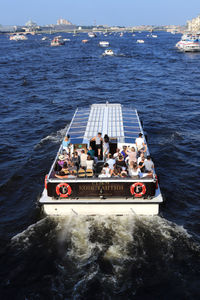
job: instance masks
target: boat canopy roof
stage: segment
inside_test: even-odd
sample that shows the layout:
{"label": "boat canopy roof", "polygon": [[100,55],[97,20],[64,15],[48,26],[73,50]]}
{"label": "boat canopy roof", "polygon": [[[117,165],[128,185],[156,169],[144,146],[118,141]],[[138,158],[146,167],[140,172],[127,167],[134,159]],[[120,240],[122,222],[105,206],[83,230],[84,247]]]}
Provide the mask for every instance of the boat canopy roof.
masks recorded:
{"label": "boat canopy roof", "polygon": [[120,104],[107,104],[94,104],[89,108],[78,108],[76,111],[70,124],[66,134],[69,134],[71,138],[71,143],[76,144],[82,144],[86,143],[100,132],[102,133],[102,137],[106,134],[112,139],[116,139],[118,143],[134,143],[136,138],[141,131],[142,133],[142,129],[138,115],[136,110],[132,108],[124,106]]}

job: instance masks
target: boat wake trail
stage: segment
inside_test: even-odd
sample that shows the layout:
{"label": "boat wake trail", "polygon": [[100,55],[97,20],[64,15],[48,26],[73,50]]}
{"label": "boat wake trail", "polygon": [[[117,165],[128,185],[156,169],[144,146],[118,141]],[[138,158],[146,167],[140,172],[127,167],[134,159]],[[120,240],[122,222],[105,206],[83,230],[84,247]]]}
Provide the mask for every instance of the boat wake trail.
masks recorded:
{"label": "boat wake trail", "polygon": [[[200,248],[192,239],[184,228],[159,217],[139,217],[135,216],[109,217],[84,217],[71,216],[64,218],[46,218],[31,226],[11,240],[11,250],[14,254],[15,260],[12,273],[9,279],[9,285],[16,287],[18,282],[18,277],[22,276],[20,281],[23,285],[23,278],[28,276],[26,288],[18,289],[19,297],[25,296],[31,298],[34,294],[42,298],[45,289],[49,291],[48,297],[53,298],[60,294],[60,299],[67,298],[84,299],[123,298],[130,299],[134,296],[139,299],[149,296],[149,299],[161,298],[164,293],[167,300],[173,297],[180,298],[186,294],[190,298],[199,295],[200,271],[198,266],[200,262]],[[28,277],[31,268],[34,278]],[[40,282],[36,285],[32,285],[33,281]]]}
{"label": "boat wake trail", "polygon": [[50,142],[52,143],[59,144],[62,140],[64,137],[69,126],[70,125],[68,125],[63,128],[59,130],[56,133],[52,133],[52,134],[45,137],[41,139],[39,143],[33,148],[36,149],[36,150],[41,147],[45,144]]}

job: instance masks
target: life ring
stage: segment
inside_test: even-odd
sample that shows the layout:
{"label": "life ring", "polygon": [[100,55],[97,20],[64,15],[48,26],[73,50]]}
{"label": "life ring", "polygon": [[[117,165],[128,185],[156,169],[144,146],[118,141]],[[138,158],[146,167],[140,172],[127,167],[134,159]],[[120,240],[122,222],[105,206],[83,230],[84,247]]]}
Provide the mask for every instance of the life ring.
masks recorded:
{"label": "life ring", "polygon": [[[71,195],[72,190],[69,184],[65,183],[61,183],[56,186],[56,191],[57,195],[61,197],[62,198],[66,198],[70,195]],[[66,193],[61,193],[60,190],[61,188],[66,188],[66,190],[67,188]],[[62,190],[65,191],[64,189]]]}
{"label": "life ring", "polygon": [[[144,184],[140,182],[135,182],[137,183],[132,184],[130,188],[130,191],[133,196],[138,197],[142,197],[146,192],[146,188]],[[139,185],[142,189],[141,192],[140,192],[136,190],[135,192],[135,187],[136,189]]]}
{"label": "life ring", "polygon": [[47,189],[47,183],[48,173],[45,177],[45,189]]}

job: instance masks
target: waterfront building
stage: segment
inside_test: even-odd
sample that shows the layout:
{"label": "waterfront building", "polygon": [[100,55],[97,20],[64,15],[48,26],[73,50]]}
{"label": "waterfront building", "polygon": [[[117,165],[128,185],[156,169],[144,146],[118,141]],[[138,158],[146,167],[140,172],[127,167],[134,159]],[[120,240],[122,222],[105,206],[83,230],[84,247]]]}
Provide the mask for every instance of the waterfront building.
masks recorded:
{"label": "waterfront building", "polygon": [[73,24],[69,21],[65,19],[61,18],[57,20],[57,25],[71,25]]}
{"label": "waterfront building", "polygon": [[197,17],[192,19],[192,20],[187,21],[187,27],[188,31],[193,32],[199,32],[200,30],[200,15],[198,16]]}

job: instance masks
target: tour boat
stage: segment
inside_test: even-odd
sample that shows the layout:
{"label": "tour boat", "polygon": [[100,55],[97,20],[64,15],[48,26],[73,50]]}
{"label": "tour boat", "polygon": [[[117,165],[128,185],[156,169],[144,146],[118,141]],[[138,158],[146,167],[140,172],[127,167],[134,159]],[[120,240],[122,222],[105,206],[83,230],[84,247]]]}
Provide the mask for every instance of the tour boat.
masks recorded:
{"label": "tour boat", "polygon": [[65,42],[59,37],[55,37],[51,42],[51,46],[60,46],[65,44]]}
{"label": "tour boat", "polygon": [[195,36],[188,34],[184,34],[181,39],[176,45],[176,46],[180,51],[187,52],[199,52],[200,50],[200,41],[199,36]]}
{"label": "tour boat", "polygon": [[108,47],[109,46],[109,42],[107,41],[100,41],[99,44],[99,46],[104,47]]}
{"label": "tour boat", "polygon": [[108,55],[106,56],[113,56],[114,54],[113,50],[111,49],[106,49],[102,55],[104,56]]}
{"label": "tour boat", "polygon": [[[154,169],[150,175],[144,173],[134,177],[129,176],[124,169],[118,174],[107,176],[103,173],[106,161],[102,154],[102,143],[97,142],[97,136],[100,131],[102,137],[109,135],[109,151],[112,156],[126,147],[136,147],[135,141],[138,136],[143,134],[143,140],[146,146],[146,152],[149,156],[149,151],[137,110],[120,104],[104,103],[106,104],[93,104],[89,107],[85,108],[77,108],[68,127],[66,134],[48,174],[45,176],[45,187],[39,202],[42,207],[45,214],[50,215],[132,215],[136,214],[141,215],[157,215],[159,212],[159,205],[163,200],[159,186],[157,177]],[[93,151],[94,163],[92,170],[84,168],[77,158],[87,153],[89,147]],[[76,167],[72,170],[58,171],[58,166],[64,168],[64,160],[68,161],[68,167],[70,159],[76,161]],[[67,147],[63,142],[68,138]],[[99,155],[99,148],[101,150]]]}

